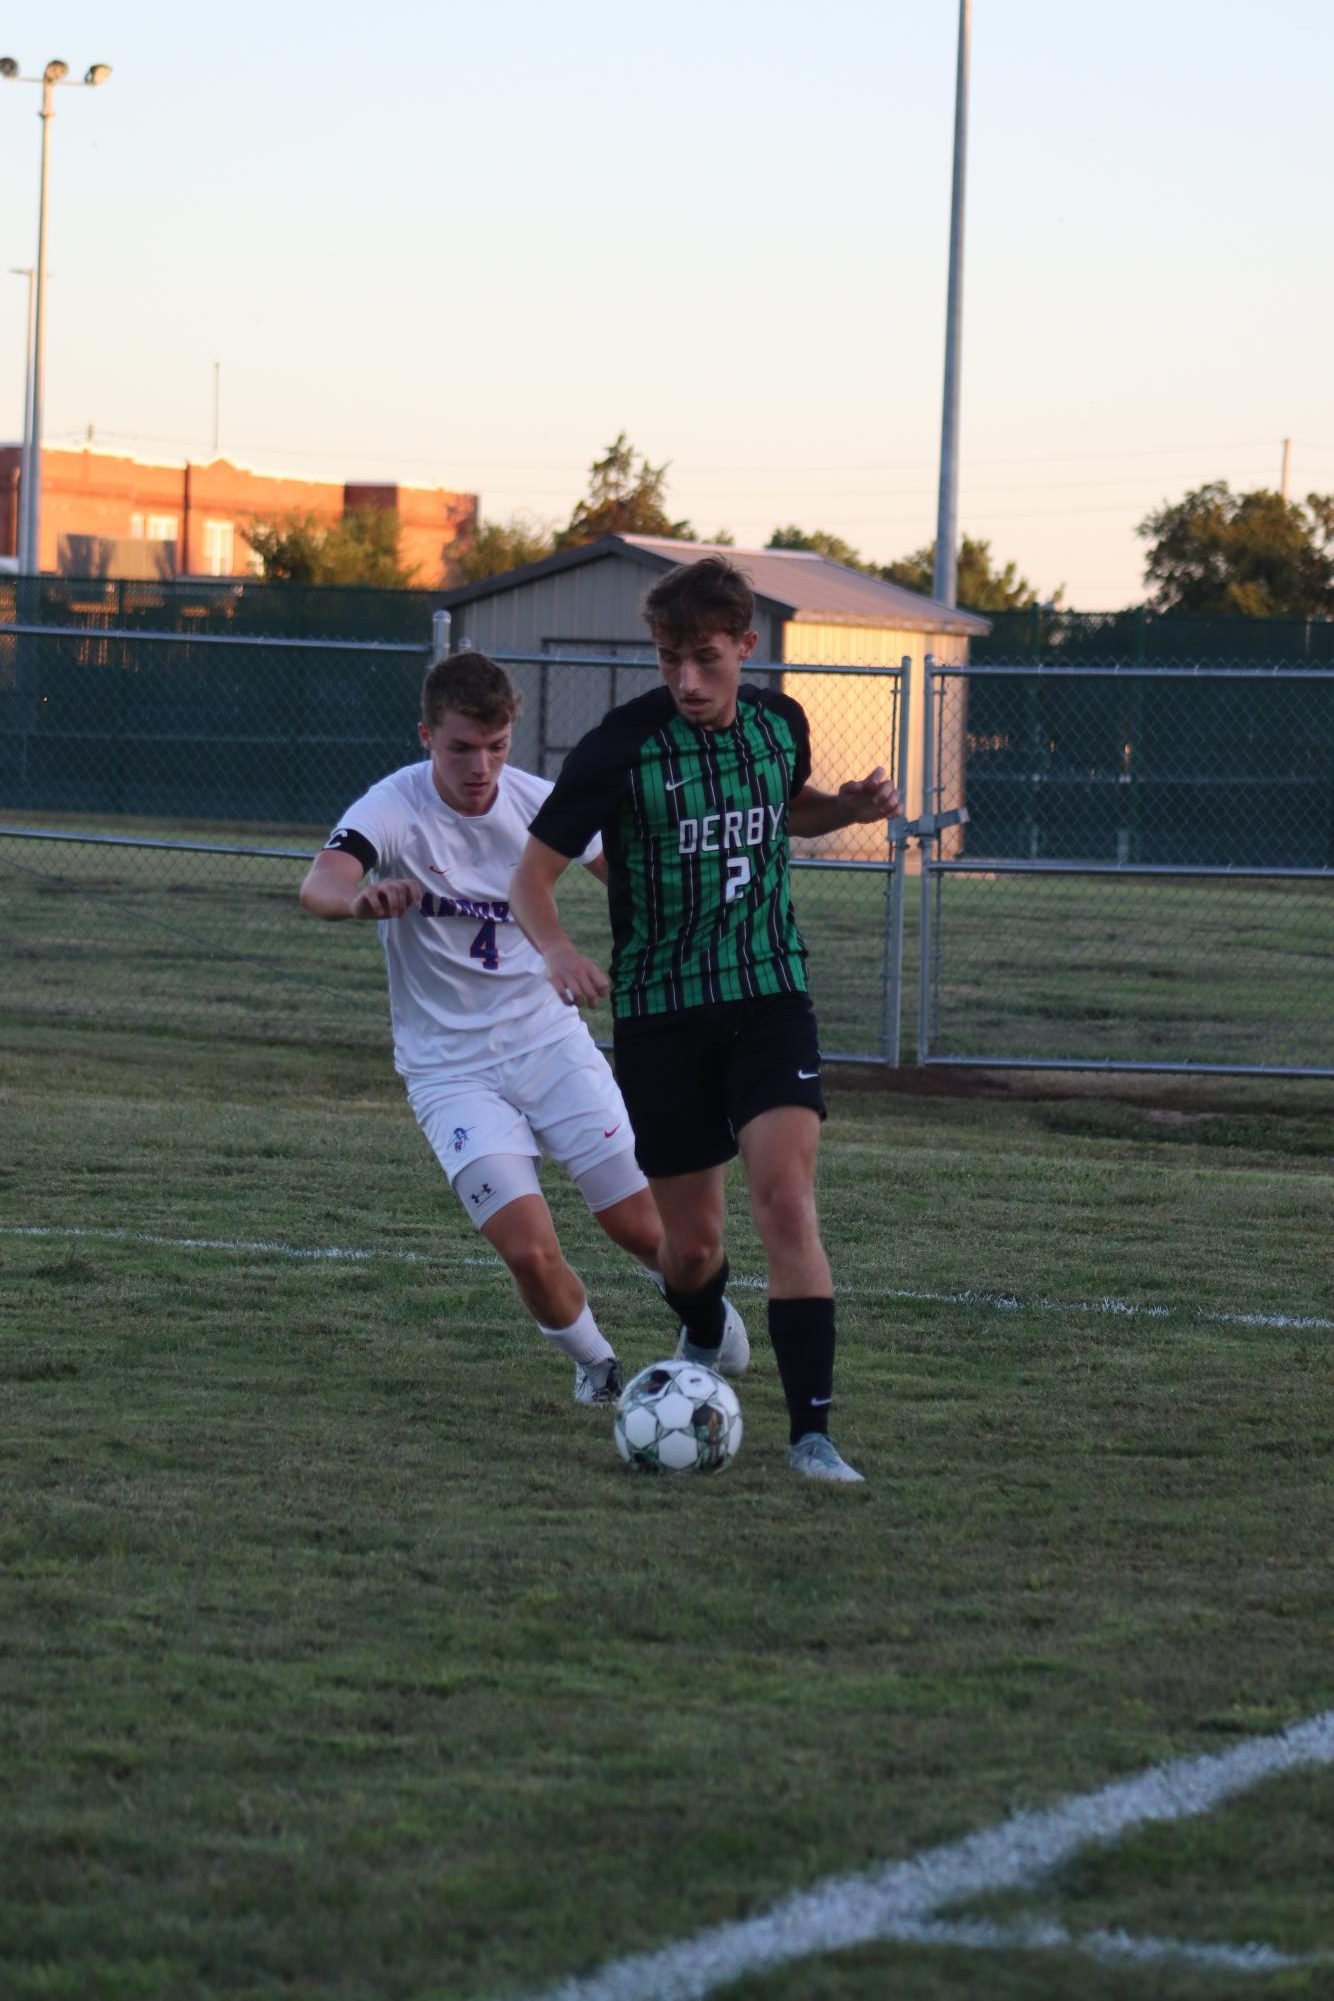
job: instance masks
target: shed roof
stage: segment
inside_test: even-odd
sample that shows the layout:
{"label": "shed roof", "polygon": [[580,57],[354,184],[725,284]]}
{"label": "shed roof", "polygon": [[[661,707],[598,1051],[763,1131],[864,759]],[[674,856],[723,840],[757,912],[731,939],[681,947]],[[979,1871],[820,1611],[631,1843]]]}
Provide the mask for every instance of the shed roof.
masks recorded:
{"label": "shed roof", "polygon": [[712,552],[725,555],[747,574],[764,608],[794,622],[826,623],[981,636],[991,631],[988,619],[957,609],[812,552],[765,549],[750,549],[629,534],[607,534],[593,542],[445,593],[443,603],[453,609],[583,564],[617,557],[628,558],[657,573]]}

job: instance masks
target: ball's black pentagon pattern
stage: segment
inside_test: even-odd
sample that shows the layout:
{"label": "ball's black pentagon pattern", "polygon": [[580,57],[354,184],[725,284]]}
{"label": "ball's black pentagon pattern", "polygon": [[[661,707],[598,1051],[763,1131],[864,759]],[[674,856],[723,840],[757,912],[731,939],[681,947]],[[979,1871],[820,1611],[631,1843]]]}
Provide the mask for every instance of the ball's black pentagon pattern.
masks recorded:
{"label": "ball's black pentagon pattern", "polygon": [[674,1359],[650,1365],[631,1379],[621,1395],[614,1424],[614,1441],[623,1461],[637,1470],[685,1472],[722,1470],[735,1455],[741,1443],[743,1424],[739,1402],[732,1387],[715,1372],[696,1363]]}

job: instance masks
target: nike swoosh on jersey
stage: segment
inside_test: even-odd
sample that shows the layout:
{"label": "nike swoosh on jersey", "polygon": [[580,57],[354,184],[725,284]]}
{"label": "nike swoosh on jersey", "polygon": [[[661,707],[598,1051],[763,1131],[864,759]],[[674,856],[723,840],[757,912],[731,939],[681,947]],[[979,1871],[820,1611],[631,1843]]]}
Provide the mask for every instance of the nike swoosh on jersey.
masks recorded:
{"label": "nike swoosh on jersey", "polygon": [[669,793],[673,792],[685,785],[688,781],[684,778],[674,781],[664,781],[664,790]]}
{"label": "nike swoosh on jersey", "polygon": [[609,1129],[604,1129],[603,1138],[608,1138],[614,1135],[620,1128],[620,1122]]}
{"label": "nike swoosh on jersey", "polygon": [[818,1078],[820,1070],[806,1071],[798,1069],[797,1074],[799,1080],[812,1080]]}

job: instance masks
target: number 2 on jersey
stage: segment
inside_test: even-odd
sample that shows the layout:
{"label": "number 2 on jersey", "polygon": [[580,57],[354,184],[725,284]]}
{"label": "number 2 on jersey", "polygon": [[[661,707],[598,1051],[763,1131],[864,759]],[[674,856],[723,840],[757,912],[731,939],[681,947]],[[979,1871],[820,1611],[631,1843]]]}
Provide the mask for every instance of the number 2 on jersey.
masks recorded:
{"label": "number 2 on jersey", "polygon": [[724,902],[729,903],[737,898],[750,882],[752,873],[750,859],[744,855],[729,858],[727,865],[727,878],[724,897]]}
{"label": "number 2 on jersey", "polygon": [[498,970],[500,961],[496,935],[496,920],[489,918],[483,921],[469,948],[469,957],[480,960],[483,967],[488,970]]}

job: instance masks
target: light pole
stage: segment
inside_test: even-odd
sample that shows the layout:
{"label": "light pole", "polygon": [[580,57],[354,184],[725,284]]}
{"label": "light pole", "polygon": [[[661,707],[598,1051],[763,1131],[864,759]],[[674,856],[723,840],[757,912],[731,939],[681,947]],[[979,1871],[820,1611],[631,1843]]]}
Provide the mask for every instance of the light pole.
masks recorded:
{"label": "light pole", "polygon": [[11,275],[24,276],[27,281],[27,300],[23,418],[23,436],[20,467],[20,505],[17,525],[17,557],[19,575],[27,575],[30,567],[26,533],[26,509],[31,477],[31,416],[32,360],[34,324],[34,285],[35,271],[33,267],[10,267]]}
{"label": "light pole", "polygon": [[932,596],[953,608],[957,600],[960,365],[963,307],[963,254],[971,10],[971,0],[960,0],[959,13],[951,219],[948,277],[945,357],[937,523]]}
{"label": "light pole", "polygon": [[[22,501],[23,524],[20,545],[27,553],[28,574],[40,574],[40,525],[41,447],[43,416],[46,260],[50,133],[55,88],[68,78],[68,64],[56,58],[47,63],[41,77],[22,77],[17,60],[0,57],[0,79],[41,85],[43,102],[39,114],[42,126],[38,234],[30,373],[29,417]],[[92,64],[79,82],[89,87],[104,83],[112,72],[107,64]]]}

